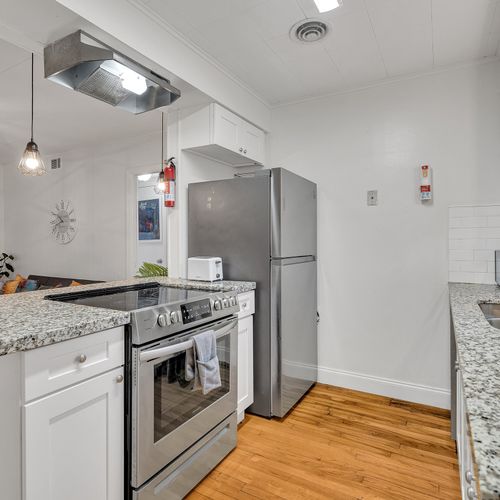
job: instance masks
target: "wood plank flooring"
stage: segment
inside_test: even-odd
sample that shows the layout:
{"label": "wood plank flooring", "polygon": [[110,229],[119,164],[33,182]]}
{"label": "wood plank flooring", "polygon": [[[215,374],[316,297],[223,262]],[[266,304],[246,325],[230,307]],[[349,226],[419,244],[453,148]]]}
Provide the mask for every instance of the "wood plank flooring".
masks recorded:
{"label": "wood plank flooring", "polygon": [[454,442],[450,438],[450,416],[448,411],[354,391],[317,384],[286,418],[269,420],[249,415],[239,428],[237,448],[206,478],[188,496],[188,500],[225,499],[301,499],[385,499],[410,500],[431,499],[460,499],[457,461]]}

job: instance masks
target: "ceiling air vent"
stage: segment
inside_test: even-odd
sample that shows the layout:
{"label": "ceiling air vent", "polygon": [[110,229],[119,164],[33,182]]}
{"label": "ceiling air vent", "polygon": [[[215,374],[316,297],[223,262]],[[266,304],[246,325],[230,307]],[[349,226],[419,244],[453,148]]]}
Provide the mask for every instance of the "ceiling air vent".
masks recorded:
{"label": "ceiling air vent", "polygon": [[51,169],[60,169],[61,167],[61,158],[56,158],[51,160]]}
{"label": "ceiling air vent", "polygon": [[313,43],[321,40],[329,33],[330,29],[328,24],[322,21],[313,19],[301,20],[293,26],[290,31],[290,37],[294,40],[304,43]]}

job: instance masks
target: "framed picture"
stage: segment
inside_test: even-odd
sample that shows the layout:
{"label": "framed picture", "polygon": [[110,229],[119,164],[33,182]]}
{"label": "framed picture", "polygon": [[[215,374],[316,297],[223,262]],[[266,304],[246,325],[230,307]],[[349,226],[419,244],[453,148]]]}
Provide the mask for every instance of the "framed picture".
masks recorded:
{"label": "framed picture", "polygon": [[161,241],[160,202],[159,198],[153,198],[155,199],[143,200],[138,201],[138,241]]}

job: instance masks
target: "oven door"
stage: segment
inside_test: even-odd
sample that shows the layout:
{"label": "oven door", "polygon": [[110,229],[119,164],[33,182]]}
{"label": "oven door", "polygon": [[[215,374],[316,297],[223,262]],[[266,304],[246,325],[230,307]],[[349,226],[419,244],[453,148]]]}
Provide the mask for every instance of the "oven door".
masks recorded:
{"label": "oven door", "polygon": [[[132,440],[131,481],[132,487],[137,488],[169,464],[232,413],[236,411],[237,401],[236,393],[237,381],[237,318],[232,317],[197,329],[191,330],[149,346],[132,348],[132,409],[131,436]],[[191,336],[209,330],[214,330],[217,340],[217,348],[222,386],[205,395],[199,390],[193,391],[193,382],[187,382],[184,376],[185,359],[187,351],[192,348]]]}

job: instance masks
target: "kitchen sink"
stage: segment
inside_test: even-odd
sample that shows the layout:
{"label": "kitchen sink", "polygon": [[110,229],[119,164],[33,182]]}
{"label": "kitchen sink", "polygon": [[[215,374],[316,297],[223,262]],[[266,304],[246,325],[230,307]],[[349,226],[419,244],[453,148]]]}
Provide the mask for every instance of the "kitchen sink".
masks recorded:
{"label": "kitchen sink", "polygon": [[500,304],[486,303],[479,304],[479,305],[487,321],[495,328],[500,329]]}

